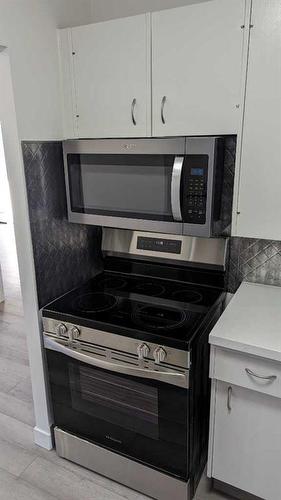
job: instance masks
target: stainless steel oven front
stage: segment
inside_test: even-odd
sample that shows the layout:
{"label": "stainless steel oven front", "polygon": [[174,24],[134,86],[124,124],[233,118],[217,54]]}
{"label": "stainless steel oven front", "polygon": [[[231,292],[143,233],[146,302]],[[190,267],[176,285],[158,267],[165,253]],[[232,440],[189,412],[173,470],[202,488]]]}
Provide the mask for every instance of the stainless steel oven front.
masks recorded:
{"label": "stainless steel oven front", "polygon": [[[141,359],[136,353],[142,341],[80,327],[83,341],[56,335],[56,320],[44,318],[44,343],[46,350],[51,393],[55,423],[57,427],[56,443],[59,454],[91,468],[95,466],[95,450],[98,455],[97,462],[104,460],[100,456],[106,449],[111,461],[115,460],[110,470],[100,471],[114,478],[114,468],[118,468],[118,461],[127,461],[122,470],[123,476],[116,479],[143,491],[143,487],[131,482],[132,467],[139,474],[144,474],[143,481],[147,483],[147,493],[154,491],[147,476],[155,472],[154,479],[159,482],[161,478],[164,491],[156,483],[155,491],[161,492],[160,499],[171,498],[166,496],[165,489],[169,492],[179,490],[178,499],[187,499],[188,472],[189,410],[189,353],[165,346],[166,356],[165,363],[157,363],[149,357]],[[62,446],[72,446],[73,438],[75,442],[74,457],[68,449],[60,450]],[[150,343],[149,347],[153,353],[159,346]],[[74,325],[66,324],[69,329]]]}
{"label": "stainless steel oven front", "polygon": [[220,218],[219,202],[221,198],[223,161],[223,139],[216,137],[182,138],[119,140],[72,140],[64,141],[63,146],[68,214],[68,218],[72,222],[138,230],[206,237],[213,236],[214,222]]}

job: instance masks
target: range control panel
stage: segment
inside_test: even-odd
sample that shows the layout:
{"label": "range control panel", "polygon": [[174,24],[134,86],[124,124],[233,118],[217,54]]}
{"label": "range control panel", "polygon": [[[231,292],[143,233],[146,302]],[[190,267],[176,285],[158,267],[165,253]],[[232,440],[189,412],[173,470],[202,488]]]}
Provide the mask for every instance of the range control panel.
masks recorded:
{"label": "range control panel", "polygon": [[137,240],[137,249],[151,251],[176,254],[181,254],[182,240],[167,239],[152,237],[144,237],[140,236]]}
{"label": "range control panel", "polygon": [[209,158],[208,155],[188,155],[186,166],[184,172],[182,188],[182,202],[184,223],[205,224],[206,220],[207,193],[208,173],[208,162]]}

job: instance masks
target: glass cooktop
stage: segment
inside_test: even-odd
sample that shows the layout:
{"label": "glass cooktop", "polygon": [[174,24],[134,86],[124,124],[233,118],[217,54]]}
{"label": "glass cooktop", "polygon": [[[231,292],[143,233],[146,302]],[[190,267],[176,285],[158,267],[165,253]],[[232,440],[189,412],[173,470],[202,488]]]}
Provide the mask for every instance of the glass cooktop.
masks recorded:
{"label": "glass cooktop", "polygon": [[221,288],[210,287],[194,283],[190,283],[153,277],[105,271],[80,287],[68,293],[50,304],[43,309],[43,316],[57,319],[88,327],[152,341],[155,335],[155,341],[169,344],[173,346],[178,342],[189,341],[200,325],[208,312],[222,294]]}

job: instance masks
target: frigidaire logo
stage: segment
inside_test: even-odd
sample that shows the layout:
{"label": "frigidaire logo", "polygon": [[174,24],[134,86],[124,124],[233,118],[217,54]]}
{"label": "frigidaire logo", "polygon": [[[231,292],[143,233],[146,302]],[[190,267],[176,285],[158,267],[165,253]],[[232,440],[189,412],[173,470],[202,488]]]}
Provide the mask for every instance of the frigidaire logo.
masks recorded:
{"label": "frigidaire logo", "polygon": [[122,444],[122,441],[111,436],[107,435],[104,437],[109,440],[119,444]]}
{"label": "frigidaire logo", "polygon": [[129,144],[125,144],[124,143],[123,148],[128,150],[131,149],[135,148],[136,146],[136,144],[130,143]]}

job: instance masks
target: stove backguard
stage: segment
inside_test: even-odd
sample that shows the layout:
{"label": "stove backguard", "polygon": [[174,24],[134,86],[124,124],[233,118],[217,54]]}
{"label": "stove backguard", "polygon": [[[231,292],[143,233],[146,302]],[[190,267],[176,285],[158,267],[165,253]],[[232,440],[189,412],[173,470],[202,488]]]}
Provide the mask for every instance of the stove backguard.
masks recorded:
{"label": "stove backguard", "polygon": [[183,265],[194,266],[202,268],[225,271],[227,258],[228,242],[228,238],[202,238],[186,236],[166,234],[136,231],[108,228],[103,228],[102,249],[104,256],[117,256],[129,258],[161,262],[176,263]]}

